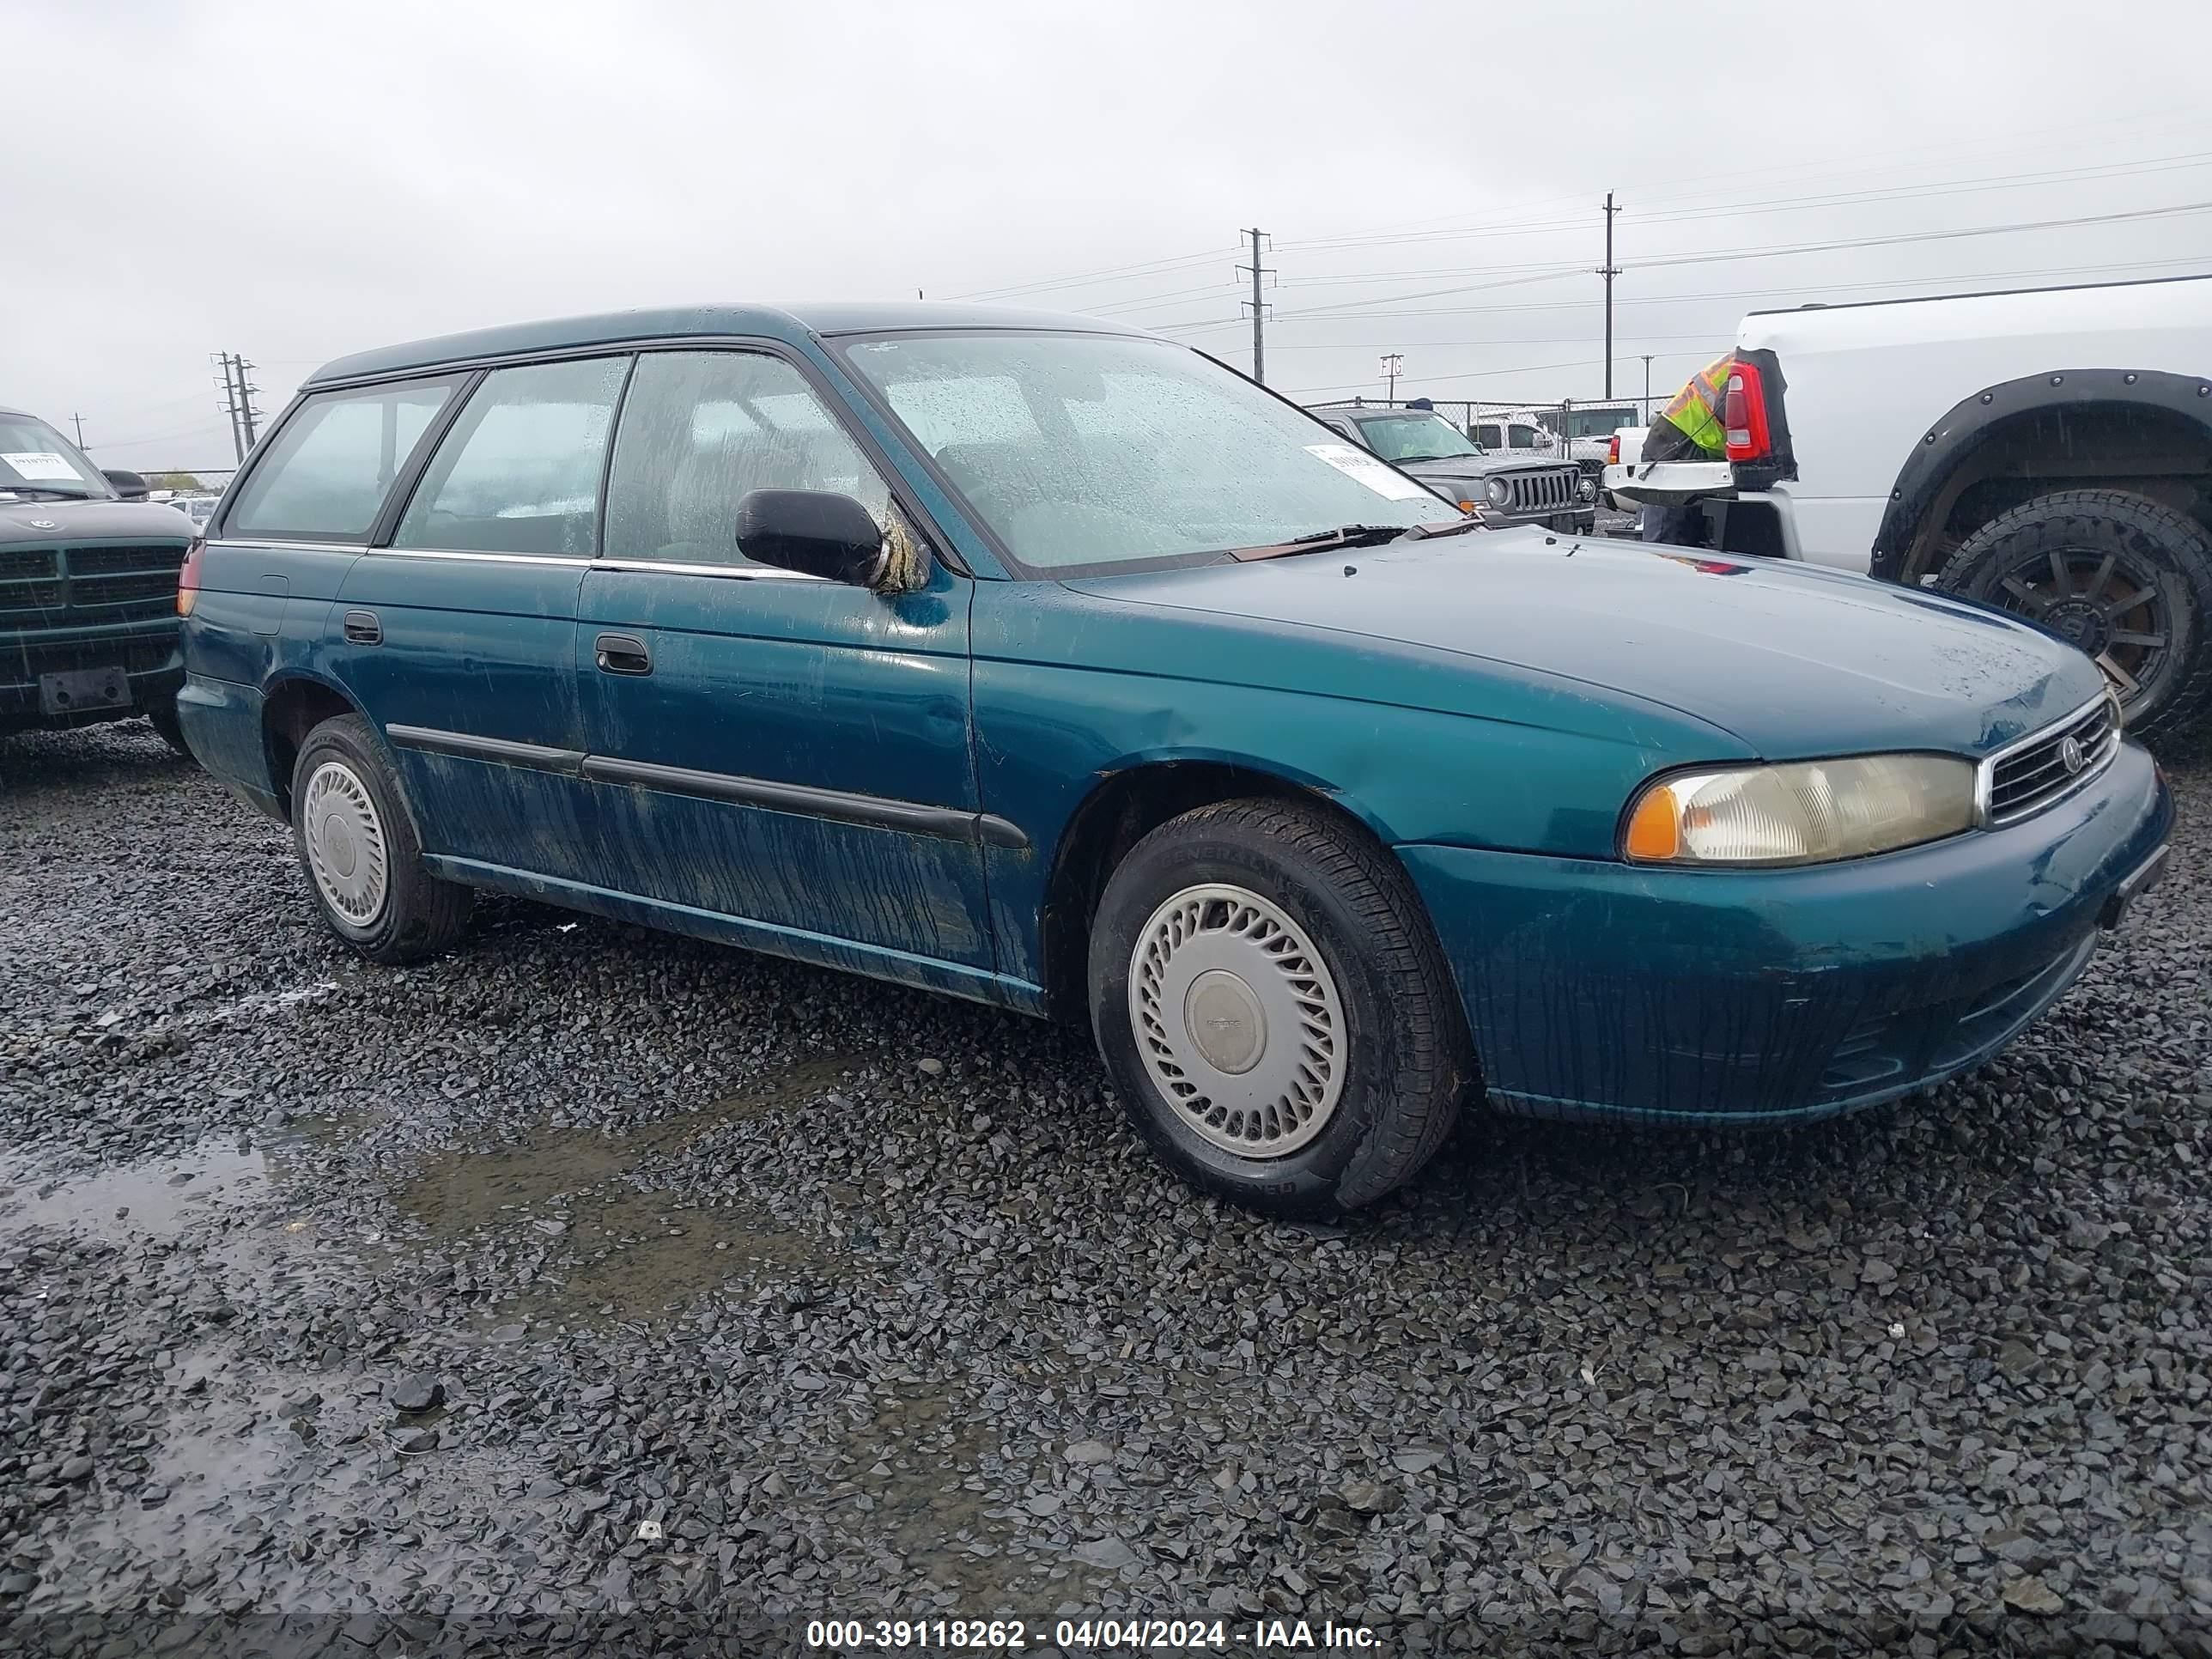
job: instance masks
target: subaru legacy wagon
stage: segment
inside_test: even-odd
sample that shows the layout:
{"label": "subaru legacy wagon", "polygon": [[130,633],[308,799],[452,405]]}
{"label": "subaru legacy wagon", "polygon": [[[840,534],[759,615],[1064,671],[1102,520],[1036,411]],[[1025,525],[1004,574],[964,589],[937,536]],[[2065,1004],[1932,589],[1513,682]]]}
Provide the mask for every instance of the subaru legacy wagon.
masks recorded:
{"label": "subaru legacy wagon", "polygon": [[1277,1214],[1366,1205],[1419,1170],[1463,1107],[1690,1123],[1803,1120],[1891,1099],[1983,1060],[2060,997],[2162,859],[2171,801],[2088,658],[2014,619],[1854,576],[1521,529],[1493,531],[1296,407],[1185,346],[1078,318],[914,305],[645,311],[485,331],[344,357],[313,375],[238,480],[185,570],[184,730],[197,757],[241,798],[291,823],[313,900],[338,939],[375,961],[400,962],[452,945],[483,888],[1090,1024],[1137,1131],[1189,1181]]}

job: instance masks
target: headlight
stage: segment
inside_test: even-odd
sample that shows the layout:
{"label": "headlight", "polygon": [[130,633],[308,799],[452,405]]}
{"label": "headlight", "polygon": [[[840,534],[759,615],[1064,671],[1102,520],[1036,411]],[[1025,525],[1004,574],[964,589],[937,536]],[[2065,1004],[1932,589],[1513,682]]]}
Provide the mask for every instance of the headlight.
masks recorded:
{"label": "headlight", "polygon": [[1801,865],[1857,858],[1921,843],[1961,832],[1975,823],[1975,767],[1966,760],[1938,755],[1896,754],[1674,775],[1646,786],[1632,803],[1622,838],[1622,853],[1631,862],[1730,866]]}
{"label": "headlight", "polygon": [[1598,493],[1598,483],[1594,477],[1585,475],[1577,482],[1577,498],[1585,503],[1595,501]]}
{"label": "headlight", "polygon": [[1485,495],[1492,504],[1502,507],[1507,503],[1510,492],[1505,480],[1501,477],[1492,477],[1485,486]]}

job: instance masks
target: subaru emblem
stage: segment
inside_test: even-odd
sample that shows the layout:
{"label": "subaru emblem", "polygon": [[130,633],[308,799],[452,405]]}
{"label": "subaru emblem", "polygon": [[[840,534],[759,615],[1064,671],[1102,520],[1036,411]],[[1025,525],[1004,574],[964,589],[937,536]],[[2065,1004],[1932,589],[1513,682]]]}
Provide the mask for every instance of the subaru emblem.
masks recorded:
{"label": "subaru emblem", "polygon": [[2068,775],[2078,774],[2085,763],[2085,755],[2078,739],[2070,735],[2063,738],[2059,747],[2059,757]]}
{"label": "subaru emblem", "polygon": [[51,520],[37,519],[28,521],[30,527],[41,530],[52,530],[58,527],[58,522]]}

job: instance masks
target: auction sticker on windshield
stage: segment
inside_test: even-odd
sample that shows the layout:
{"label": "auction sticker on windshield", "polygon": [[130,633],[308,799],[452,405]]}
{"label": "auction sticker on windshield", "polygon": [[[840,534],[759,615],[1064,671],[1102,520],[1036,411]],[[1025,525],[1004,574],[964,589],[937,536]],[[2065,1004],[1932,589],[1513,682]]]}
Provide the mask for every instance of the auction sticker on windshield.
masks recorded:
{"label": "auction sticker on windshield", "polygon": [[1393,500],[1420,499],[1431,496],[1431,492],[1407,477],[1398,473],[1367,453],[1345,444],[1318,444],[1304,446],[1307,451],[1382,495]]}
{"label": "auction sticker on windshield", "polygon": [[63,455],[53,452],[22,452],[19,453],[0,453],[0,461],[11,468],[21,479],[58,478],[76,481],[77,473]]}

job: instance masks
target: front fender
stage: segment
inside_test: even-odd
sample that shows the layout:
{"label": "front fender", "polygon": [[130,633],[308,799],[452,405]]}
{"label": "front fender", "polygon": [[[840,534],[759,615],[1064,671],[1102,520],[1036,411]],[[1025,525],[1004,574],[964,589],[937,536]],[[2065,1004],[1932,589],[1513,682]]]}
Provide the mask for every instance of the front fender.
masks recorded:
{"label": "front fender", "polygon": [[1906,580],[1918,537],[1948,483],[1984,447],[2024,416],[2051,410],[2138,408],[2181,418],[2212,439],[2212,380],[2151,369],[2057,369],[1995,384],[1960,400],[1925,432],[1899,469],[1875,538],[1869,574],[1891,582]]}

